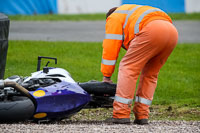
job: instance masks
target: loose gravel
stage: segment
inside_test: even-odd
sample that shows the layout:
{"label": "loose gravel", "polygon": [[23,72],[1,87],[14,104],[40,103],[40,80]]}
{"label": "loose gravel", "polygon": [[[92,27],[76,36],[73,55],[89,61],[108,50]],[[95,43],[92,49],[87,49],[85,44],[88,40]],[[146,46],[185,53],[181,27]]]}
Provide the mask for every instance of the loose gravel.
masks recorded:
{"label": "loose gravel", "polygon": [[91,133],[97,133],[95,132],[102,133],[106,132],[113,133],[127,133],[131,132],[148,133],[200,133],[200,121],[152,121],[147,125],[141,125],[131,124],[127,125],[121,124],[108,124],[101,121],[59,121],[61,122],[47,123],[38,124],[36,123],[27,123],[7,124],[0,124],[0,133],[47,133],[51,132],[62,133],[80,133],[84,132]]}

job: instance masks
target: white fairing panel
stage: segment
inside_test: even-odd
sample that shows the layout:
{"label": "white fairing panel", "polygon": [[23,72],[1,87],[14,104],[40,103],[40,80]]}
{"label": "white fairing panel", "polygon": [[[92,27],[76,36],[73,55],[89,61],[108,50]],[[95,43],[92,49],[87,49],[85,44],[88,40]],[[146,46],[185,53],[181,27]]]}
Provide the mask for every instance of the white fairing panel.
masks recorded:
{"label": "white fairing panel", "polygon": [[43,71],[38,71],[31,74],[32,75],[23,81],[26,82],[30,80],[30,79],[37,78],[56,78],[62,80],[60,81],[64,81],[72,83],[76,83],[71,77],[69,73],[69,71],[68,73],[65,69],[59,68],[51,68],[48,73],[44,73]]}

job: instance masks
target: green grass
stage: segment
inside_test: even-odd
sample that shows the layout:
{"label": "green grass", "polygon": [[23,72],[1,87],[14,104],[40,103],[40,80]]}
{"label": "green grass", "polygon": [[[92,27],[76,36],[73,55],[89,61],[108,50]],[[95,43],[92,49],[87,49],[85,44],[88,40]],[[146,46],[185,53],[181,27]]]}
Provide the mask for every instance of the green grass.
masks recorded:
{"label": "green grass", "polygon": [[11,15],[9,16],[10,20],[14,20],[19,21],[23,20],[24,21],[73,21],[90,20],[94,21],[99,20],[105,20],[106,15],[104,14],[83,14],[71,15],[73,14],[64,15],[48,14],[46,15]]}
{"label": "green grass", "polygon": [[[90,20],[92,21],[101,20],[105,20],[105,14],[80,14],[74,15],[70,14],[62,15],[48,14],[46,15],[31,15],[33,16],[27,15],[11,15],[9,16],[10,20],[14,20],[19,21],[23,20],[24,21],[70,21],[68,20],[73,21]],[[200,20],[200,13],[192,13],[188,14],[182,13],[170,13],[169,16],[174,20]]]}
{"label": "green grass", "polygon": [[180,103],[185,104],[189,104],[194,106],[196,105],[200,106],[200,52],[200,46],[199,44],[193,45],[184,44],[182,45],[178,45],[176,49],[173,52],[165,66],[162,69],[159,76],[159,79],[156,93],[155,94],[155,99],[154,99],[156,104],[172,104],[170,103],[178,104]]}
{"label": "green grass", "polygon": [[200,13],[187,13],[189,14],[181,13],[170,13],[169,15],[172,19],[173,20],[200,20]]}
{"label": "green grass", "polygon": [[[75,81],[84,82],[91,80],[102,80],[102,75],[100,71],[100,67],[102,47],[100,42],[54,42],[32,41],[10,41],[9,45],[5,75],[7,77],[14,75],[29,76],[31,72],[36,71],[37,59],[38,56],[44,56],[57,57],[58,61],[58,65],[54,65],[52,60],[49,65],[64,68],[70,72]],[[200,120],[200,44],[181,44],[176,47],[172,54],[169,58],[167,62],[161,70],[159,76],[158,85],[154,97],[153,106],[153,110],[155,110],[161,114],[163,113],[167,116],[169,114],[171,115],[173,120],[182,113],[186,118],[184,119],[188,120],[191,119]],[[112,80],[116,83],[117,79],[117,68],[114,73]],[[125,53],[125,51],[121,50],[118,61],[119,61]],[[42,63],[43,67],[46,64],[47,60],[43,60]],[[169,107],[170,105],[173,110],[166,111]],[[192,114],[191,112],[192,108],[194,110]],[[195,117],[193,114],[196,110]],[[155,115],[160,119],[159,115]],[[116,68],[118,67],[119,62],[118,62]]]}

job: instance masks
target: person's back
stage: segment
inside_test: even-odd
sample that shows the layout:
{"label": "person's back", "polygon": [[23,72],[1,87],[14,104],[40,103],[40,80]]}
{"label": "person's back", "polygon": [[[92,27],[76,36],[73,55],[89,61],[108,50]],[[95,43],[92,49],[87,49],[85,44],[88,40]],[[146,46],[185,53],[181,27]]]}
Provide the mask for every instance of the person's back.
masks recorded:
{"label": "person's back", "polygon": [[[115,60],[115,62],[118,55],[119,51],[122,45],[126,50],[128,48],[131,40],[134,39],[135,35],[138,34],[141,29],[148,23],[154,20],[165,20],[171,22],[172,22],[170,17],[160,9],[148,6],[135,5],[131,5],[127,4],[119,7],[111,14],[107,17],[106,22],[106,31],[105,38],[103,44],[103,45],[107,45],[108,43],[111,47],[111,45],[116,45],[113,47],[112,56],[111,54],[106,52],[106,48],[104,49],[103,58],[104,60],[104,57],[109,59],[110,60]],[[109,72],[105,72],[106,74],[103,75],[111,76],[111,75],[113,71]],[[104,66],[102,63],[102,72],[104,73]],[[108,48],[108,51],[110,51],[110,48]]]}

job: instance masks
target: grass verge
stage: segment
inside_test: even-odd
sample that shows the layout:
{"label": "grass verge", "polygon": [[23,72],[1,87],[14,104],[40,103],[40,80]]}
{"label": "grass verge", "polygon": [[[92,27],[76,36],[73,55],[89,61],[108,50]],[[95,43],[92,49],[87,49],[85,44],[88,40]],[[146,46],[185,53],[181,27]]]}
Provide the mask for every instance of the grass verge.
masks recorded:
{"label": "grass verge", "polygon": [[[173,105],[152,105],[150,108],[150,115],[149,119],[152,120],[178,120],[195,121],[200,121],[200,107],[190,107],[186,105],[187,106],[179,106],[175,105],[171,104]],[[108,118],[111,118],[112,116],[112,108],[105,109],[99,108],[97,109],[86,109],[82,110],[75,115],[70,118],[70,120],[75,121],[102,121]],[[131,120],[135,120],[134,115],[135,114],[131,113]]]}
{"label": "grass verge", "polygon": [[106,15],[104,14],[74,14],[76,15],[69,14],[63,15],[57,14],[59,15],[55,14],[49,14],[45,15],[11,15],[9,16],[10,20],[21,21],[81,21],[85,20],[87,21],[91,20],[89,21],[105,20]]}
{"label": "grass verge", "polygon": [[[170,119],[200,120],[200,81],[199,83],[200,75],[200,44],[183,44],[177,46],[169,58],[167,62],[161,70],[159,76],[158,85],[154,97],[153,105],[151,109],[152,118],[161,119],[165,118]],[[33,41],[10,41],[9,45],[5,75],[7,77],[14,75],[29,76],[32,72],[36,71],[37,61],[37,56],[43,56],[58,57],[58,65],[54,65],[53,62],[50,62],[50,66],[64,68],[70,72],[75,81],[84,82],[91,80],[102,80],[102,75],[100,69],[102,47],[100,42],[55,42]],[[116,84],[117,78],[117,69],[113,75],[112,79]],[[118,61],[120,60],[125,53],[125,51],[121,50]],[[43,67],[46,64],[47,60],[43,60],[42,63]],[[119,61],[116,66],[118,69]]]}
{"label": "grass verge", "polygon": [[[84,20],[86,21],[91,20],[89,21],[105,20],[105,14],[80,14],[74,15],[70,14],[62,15],[50,14],[46,14],[48,15],[11,15],[9,16],[10,20],[21,21],[80,21]],[[169,15],[172,19],[173,20],[200,20],[200,13],[191,13],[187,14],[183,13],[170,13]]]}

